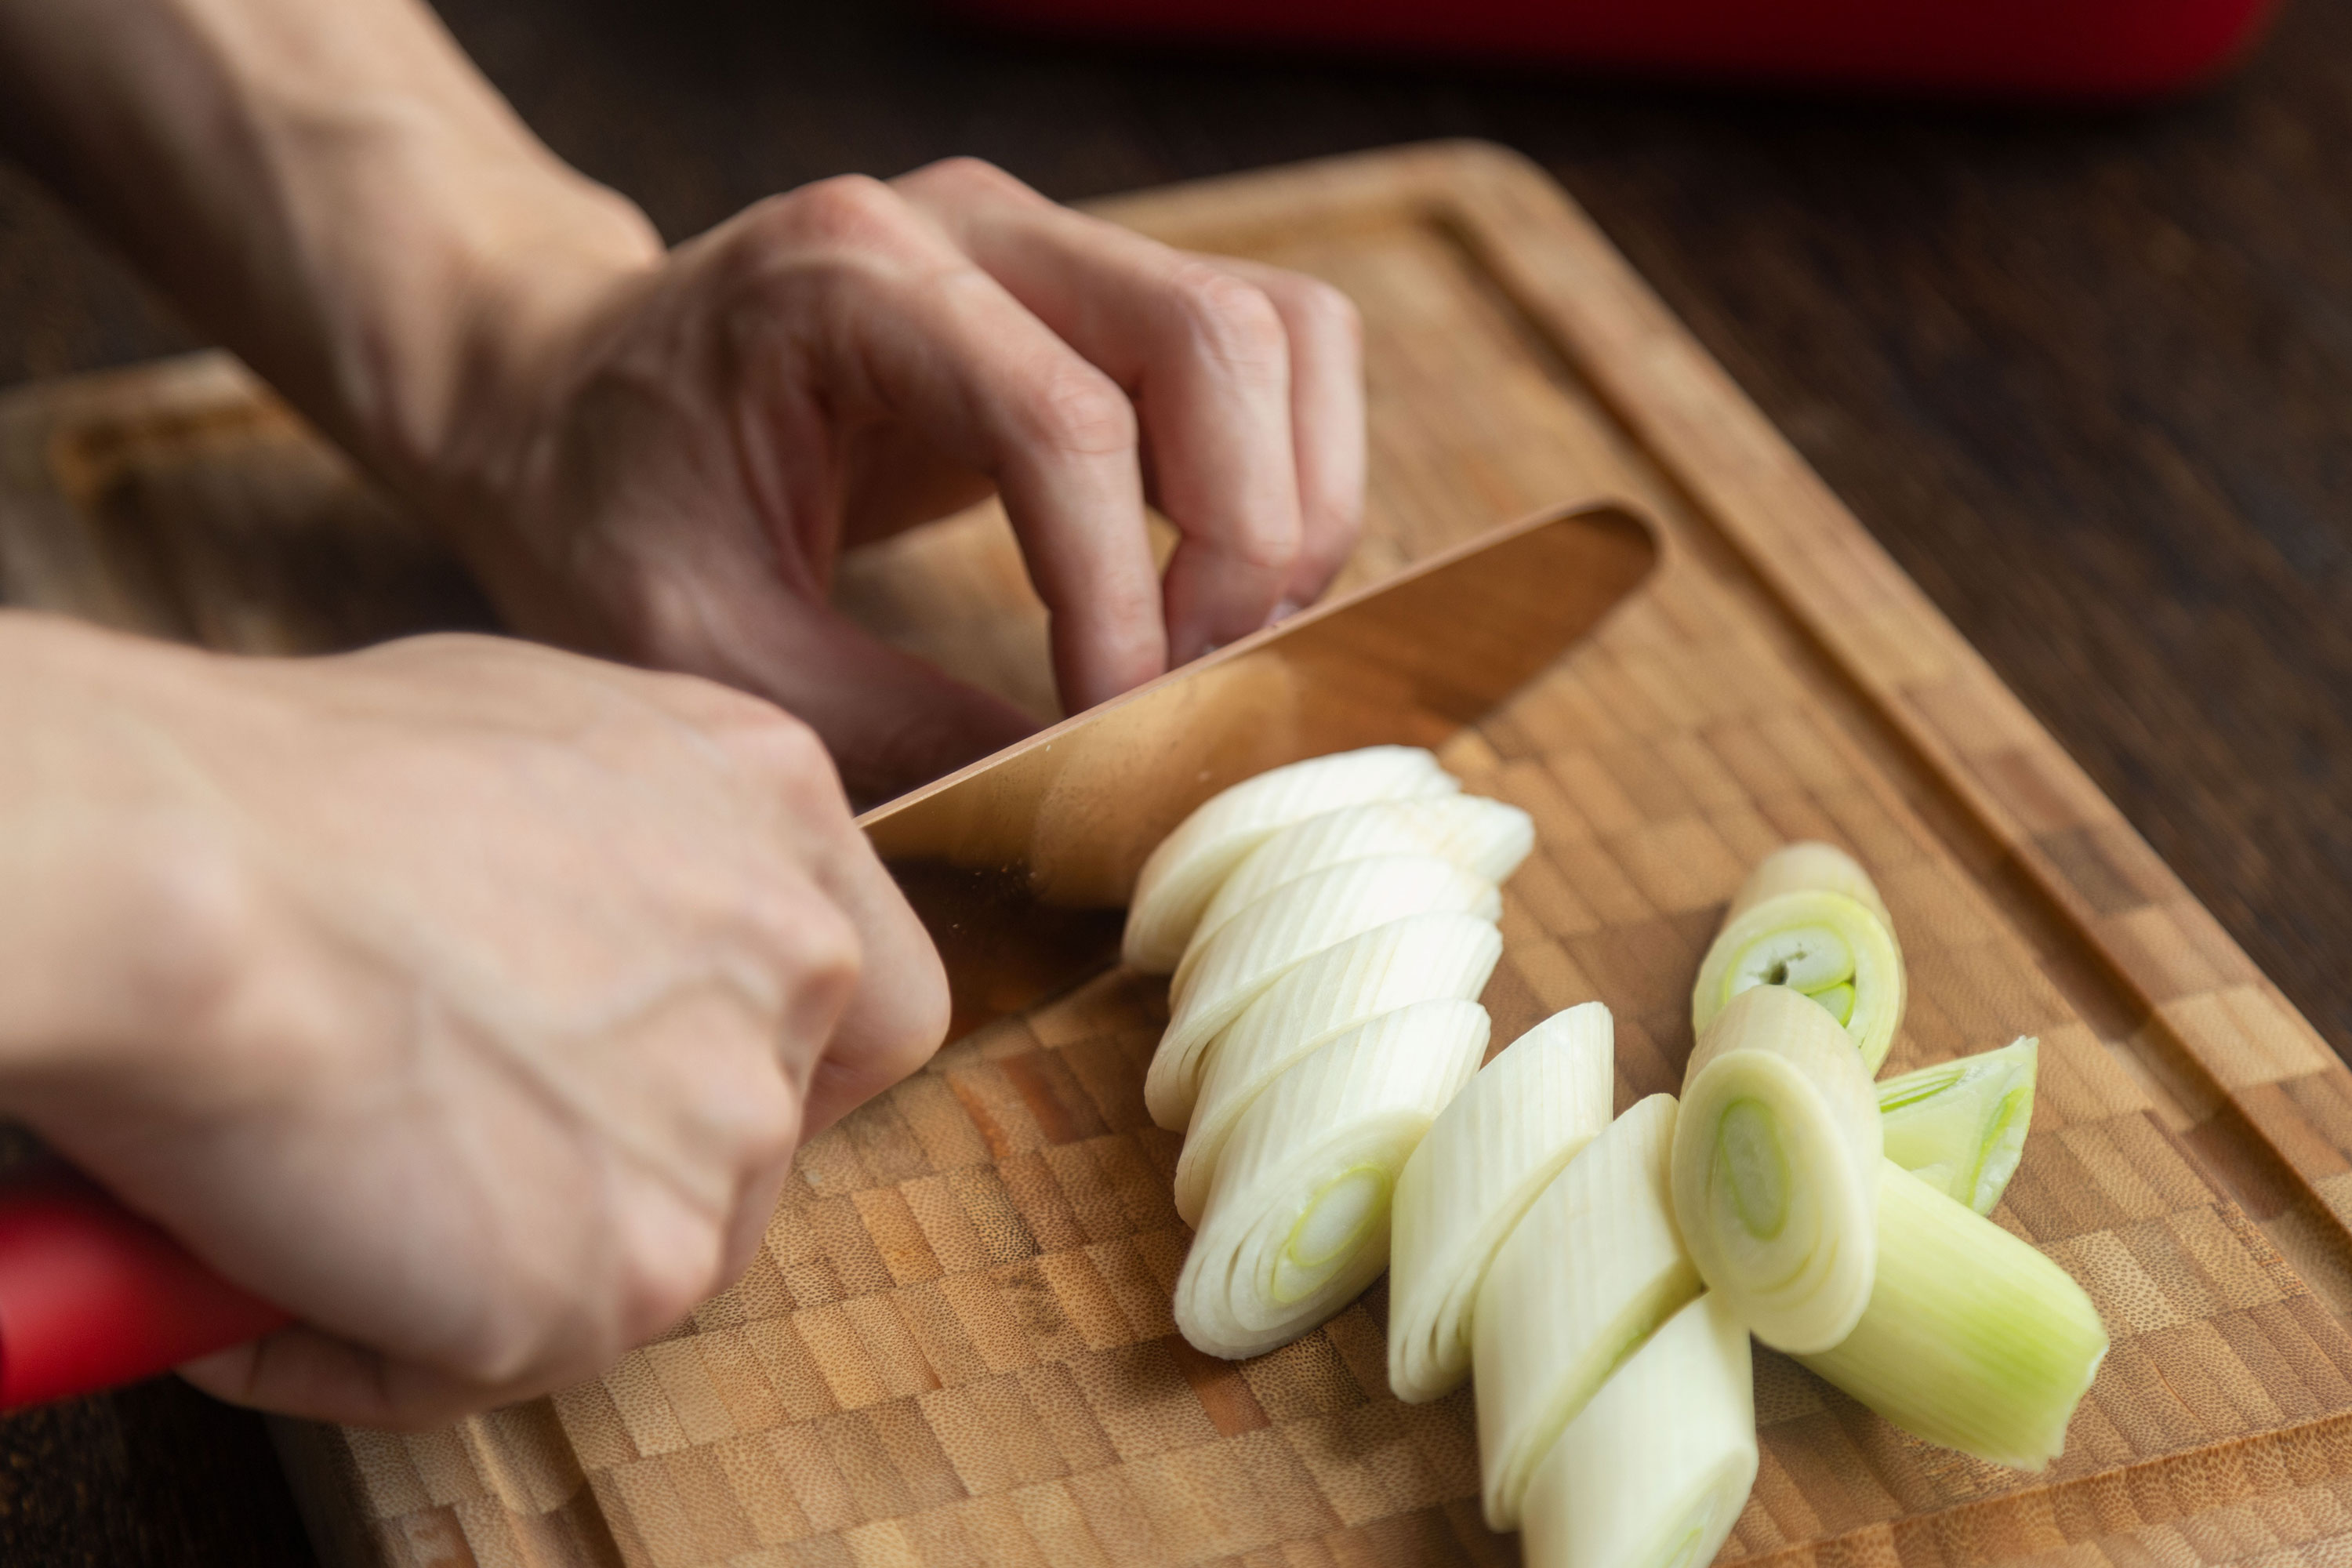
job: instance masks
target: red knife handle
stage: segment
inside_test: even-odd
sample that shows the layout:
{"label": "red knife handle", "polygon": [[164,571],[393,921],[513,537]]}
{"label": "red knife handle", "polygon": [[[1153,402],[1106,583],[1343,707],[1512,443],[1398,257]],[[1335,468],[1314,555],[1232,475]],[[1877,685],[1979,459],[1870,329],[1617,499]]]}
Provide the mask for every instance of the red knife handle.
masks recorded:
{"label": "red knife handle", "polygon": [[61,1168],[46,1168],[0,1187],[0,1409],[11,1409],[144,1379],[195,1356],[249,1341],[289,1322],[290,1315],[218,1277],[157,1226],[128,1212],[103,1192]]}

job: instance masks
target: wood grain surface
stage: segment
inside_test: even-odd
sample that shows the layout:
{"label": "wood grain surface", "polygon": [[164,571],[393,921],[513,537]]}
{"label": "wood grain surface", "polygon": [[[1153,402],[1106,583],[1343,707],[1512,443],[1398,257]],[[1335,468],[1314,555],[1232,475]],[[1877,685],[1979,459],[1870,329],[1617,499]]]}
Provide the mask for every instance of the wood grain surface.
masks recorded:
{"label": "wood grain surface", "polygon": [[[984,154],[1065,199],[1428,135],[1480,134],[1522,148],[1562,182],[2235,938],[2340,1050],[2352,1039],[2352,847],[2341,805],[2352,764],[2352,528],[2342,505],[2352,374],[2342,302],[2352,296],[2352,8],[2304,0],[2241,77],[2200,100],[2120,116],[1681,93],[1445,62],[1122,53],[956,34],[926,19],[909,0],[827,8],[703,0],[438,0],[458,37],[557,149],[644,203],[678,237],[772,190],[850,168],[886,174],[953,152]],[[168,1382],[0,1420],[0,1562],[126,1564],[307,1562],[257,1422]],[[0,163],[0,384],[128,362],[201,342],[19,176]],[[2277,1512],[2234,1526],[2247,1548],[2305,1538]],[[2296,1517],[2318,1521],[2335,1506],[2323,1487]]]}
{"label": "wood grain surface", "polygon": [[[1531,509],[1600,492],[1633,497],[1665,525],[1665,564],[1602,632],[1448,751],[1467,783],[1535,814],[1540,851],[1507,889],[1505,963],[1486,998],[1504,1041],[1551,1011],[1597,994],[1619,1017],[1619,1104],[1679,1082],[1691,973],[1730,893],[1758,855],[1791,836],[1845,842],[1879,878],[1905,941],[1915,999],[1890,1071],[2038,1033],[2046,1061],[2033,1140],[2000,1218],[2051,1252],[2092,1291],[2117,1342],[2050,1474],[2031,1478],[1915,1443],[1778,1357],[1759,1363],[1765,1467],[1728,1558],[1979,1562],[2024,1554],[2316,1561],[2352,1542],[2333,1499],[2352,1461],[2352,1339],[2344,1328],[2352,1077],[1549,182],[1497,150],[1455,144],[1150,194],[1104,209],[1147,232],[1320,273],[1364,310],[1376,459],[1360,582]],[[598,1382],[421,1436],[288,1428],[298,1481],[336,1556],[365,1563],[1206,1562],[1256,1554],[1507,1562],[1511,1547],[1478,1526],[1469,1394],[1407,1408],[1385,1394],[1379,1290],[1296,1346],[1237,1367],[1199,1357],[1174,1334],[1167,1298],[1187,1238],[1167,1196],[1178,1141],[1143,1115],[1139,1079],[1165,1014],[1164,984],[1119,972],[971,1037],[804,1151],[762,1256],[743,1282]],[[7,576],[15,598],[258,651],[327,647],[477,613],[425,535],[374,502],[227,362],[210,358],[0,405]],[[1035,691],[1043,642],[1000,515],[984,510],[866,557],[846,598],[887,634],[992,671],[1007,691]],[[944,632],[907,613],[949,582],[991,584],[994,611]],[[381,582],[343,604],[311,590],[318,574]]]}

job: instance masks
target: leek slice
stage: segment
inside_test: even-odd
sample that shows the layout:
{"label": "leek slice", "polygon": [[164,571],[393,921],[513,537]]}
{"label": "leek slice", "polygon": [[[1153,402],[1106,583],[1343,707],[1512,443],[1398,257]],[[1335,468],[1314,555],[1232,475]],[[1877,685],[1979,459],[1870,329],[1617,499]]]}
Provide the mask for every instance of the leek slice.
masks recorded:
{"label": "leek slice", "polygon": [[1891,932],[1895,926],[1882,898],[1864,868],[1850,855],[1834,846],[1817,841],[1800,841],[1782,846],[1762,859],[1737,892],[1727,914],[1727,922],[1767,900],[1795,891],[1823,891],[1838,894],[1862,904]]}
{"label": "leek slice", "polygon": [[1429,855],[1448,860],[1496,885],[1507,879],[1534,848],[1534,826],[1528,814],[1506,803],[1467,794],[1423,800],[1379,802],[1327,813],[1278,831],[1244,858],[1215,893],[1200,920],[1192,941],[1200,944],[1245,906],[1293,879],[1348,861],[1394,854]]}
{"label": "leek slice", "polygon": [[1281,1072],[1338,1035],[1389,1012],[1441,998],[1472,1002],[1481,994],[1500,956],[1503,940],[1494,924],[1471,914],[1439,912],[1390,922],[1314,955],[1276,980],[1213,1043],[1174,1175],[1175,1205],[1187,1224],[1197,1224],[1220,1156],[1240,1116]]}
{"label": "leek slice", "polygon": [[2108,1336],[2088,1296],[2063,1268],[2032,1246],[1889,1162],[1878,1182],[1880,1248],[1870,1305],[1850,1335],[1831,1350],[1799,1357],[1805,1365],[1916,1436],[2000,1464],[2038,1471],[2062,1451],[2068,1422],[2108,1348]]}
{"label": "leek slice", "polygon": [[1219,1164],[1200,1225],[1175,1286],[1174,1321],[1191,1344],[1209,1354],[1237,1359],[1276,1348],[1315,1328],[1360,1291],[1383,1268],[1389,1258],[1389,1205],[1395,1177],[1435,1116],[1476,1069],[1489,1033],[1485,1010],[1471,1005],[1443,1031],[1430,1028],[1421,1008],[1386,1015],[1320,1048],[1287,1070],[1244,1112]]}
{"label": "leek slice", "polygon": [[1889,1050],[1906,1003],[1906,978],[1901,955],[1889,929],[1864,904],[1843,893],[1802,889],[1760,901],[1727,920],[1703,962],[1692,997],[1694,1030],[1702,1035],[1733,997],[1750,988],[1778,985],[1811,997],[1844,1028],[1868,1072],[1875,1072]]}
{"label": "leek slice", "polygon": [[[1538,1198],[1502,1246],[1480,1290],[1472,1326],[1483,1504],[1489,1526],[1501,1531],[1517,1527],[1531,1477],[1546,1453],[1625,1360],[1670,1316],[1701,1292],[1700,1280],[1676,1231],[1669,1190],[1669,1160],[1677,1118],[1675,1097],[1658,1093],[1636,1104],[1587,1145]],[[1659,1407],[1652,1419],[1679,1419],[1673,1407]]]}
{"label": "leek slice", "polygon": [[1144,863],[1131,900],[1121,949],[1124,963],[1149,973],[1167,973],[1176,966],[1202,913],[1221,883],[1244,857],[1278,829],[1311,816],[1370,801],[1440,796],[1461,787],[1427,750],[1399,746],[1377,746],[1311,759],[1265,772],[1228,788],[1200,805],[1161,842]]}
{"label": "leek slice", "polygon": [[1706,1568],[1730,1532],[1754,1483],[1759,1462],[1748,1335],[1729,1306],[1711,1293],[1689,1303],[1661,1327],[1583,1410],[1538,1466],[1525,1499],[1522,1552],[1527,1568]]}
{"label": "leek slice", "polygon": [[1594,1001],[1563,1011],[1527,1032],[1480,1070],[1439,1117],[1400,1175],[1394,1198],[1388,1340],[1389,1382],[1400,1399],[1416,1403],[1435,1399],[1465,1381],[1471,1365],[1471,1331],[1478,1293],[1494,1257],[1530,1205],[1567,1163],[1609,1123],[1613,1085],[1613,1023],[1606,1005]]}
{"label": "leek slice", "polygon": [[1767,1345],[1794,1352],[1827,1350],[1850,1332],[1868,1302],[1878,1242],[1874,1188],[1884,1158],[1881,1118],[1862,1059],[1828,1014],[1801,994],[1781,986],[1759,986],[1735,995],[1701,1038],[1690,1059],[1673,1155],[1673,1198],[1677,1222],[1700,1274]]}
{"label": "leek slice", "polygon": [[2038,1056],[2038,1040],[2022,1036],[2010,1046],[1933,1066],[1877,1084],[1886,1157],[1946,1194],[1988,1216],[1995,1207],[2020,1162],[2031,1119]]}
{"label": "leek slice", "polygon": [[1694,1034],[1703,1035],[1730,997],[1757,984],[1782,984],[1812,996],[1844,1026],[1874,1074],[1891,1047],[1907,996],[1900,950],[1884,901],[1864,869],[1845,852],[1825,843],[1800,842],[1779,848],[1759,864],[1730,903],[1724,925],[1705,958],[1693,994]]}
{"label": "leek slice", "polygon": [[1349,862],[1302,878],[1276,889],[1229,921],[1223,929],[1188,952],[1173,984],[1171,1019],[1146,1075],[1146,1107],[1159,1126],[1180,1131],[1189,1123],[1211,1043],[1265,989],[1300,962],[1355,936],[1409,915],[1428,912],[1468,912],[1492,921],[1499,916],[1500,897],[1496,886],[1434,857],[1391,856]]}

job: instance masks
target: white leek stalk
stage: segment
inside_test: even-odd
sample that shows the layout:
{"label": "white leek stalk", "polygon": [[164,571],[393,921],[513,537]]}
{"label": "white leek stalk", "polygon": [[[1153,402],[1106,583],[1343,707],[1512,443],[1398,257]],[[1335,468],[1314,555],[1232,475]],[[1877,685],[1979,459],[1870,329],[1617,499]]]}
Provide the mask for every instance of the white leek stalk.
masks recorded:
{"label": "white leek stalk", "polygon": [[1566,1010],[1533,1027],[1486,1065],[1438,1118],[1399,1176],[1394,1200],[1388,1337],[1390,1385],[1401,1399],[1417,1403],[1436,1399],[1470,1374],[1472,1325],[1478,1291],[1495,1255],[1530,1205],[1567,1163],[1609,1123],[1614,1078],[1612,1019],[1597,1000]]}
{"label": "white leek stalk", "polygon": [[1657,1330],[1570,1426],[1537,1468],[1525,1500],[1521,1557],[1528,1568],[1706,1568],[1730,1533],[1756,1479],[1759,1457],[1748,1338],[1736,1313],[1712,1293],[1692,1301]]}
{"label": "white leek stalk", "polygon": [[1432,856],[1391,856],[1348,862],[1285,884],[1251,905],[1187,954],[1171,989],[1171,1019],[1146,1075],[1146,1108],[1160,1126],[1180,1131],[1189,1124],[1210,1044],[1265,990],[1297,963],[1346,940],[1409,915],[1428,912],[1468,912],[1492,921],[1499,916],[1500,898],[1495,885]]}
{"label": "white leek stalk", "polygon": [[1874,1186],[1882,1163],[1883,1136],[1876,1101],[1860,1058],[1829,1016],[1803,994],[1781,986],[1762,986],[1737,994],[1701,1037],[1690,1059],[1673,1154],[1673,1198],[1677,1222],[1700,1274],[1767,1345],[1792,1352],[1826,1350],[1851,1331],[1869,1300],[1877,1244]]}
{"label": "white leek stalk", "polygon": [[1271,1350],[1316,1327],[1360,1292],[1388,1262],[1390,1205],[1395,1178],[1435,1116],[1476,1069],[1488,1037],[1485,1011],[1472,1006],[1440,1031],[1422,1008],[1389,1014],[1325,1046],[1284,1073],[1244,1115],[1221,1159],[1197,1233],[1176,1283],[1173,1317],[1188,1342],[1209,1354],[1237,1359]]}
{"label": "white leek stalk", "polygon": [[1725,924],[1704,959],[1693,994],[1694,1031],[1702,1036],[1732,996],[1757,986],[1781,985],[1811,997],[1843,1027],[1872,1074],[1877,1070],[1891,1047],[1907,996],[1900,951],[1878,893],[1858,864],[1831,846],[1808,843],[1785,847],[1760,864],[1732,905]]}
{"label": "white leek stalk", "polygon": [[1851,1333],[1833,1349],[1798,1358],[1816,1373],[1916,1436],[1997,1463],[2036,1471],[2062,1452],[2067,1424],[2107,1350],[2108,1337],[2089,1298],[2063,1269],[2031,1245],[1889,1162],[1879,1180],[1879,1246],[1875,1282],[1867,1310]]}
{"label": "white leek stalk", "polygon": [[1422,800],[1384,801],[1324,814],[1279,830],[1244,858],[1215,893],[1198,922],[1192,941],[1200,944],[1242,909],[1284,884],[1331,866],[1378,856],[1406,854],[1433,856],[1451,861],[1481,879],[1498,884],[1507,879],[1533,849],[1534,827],[1528,814],[1503,802],[1469,795],[1454,795]]}
{"label": "white leek stalk", "polygon": [[1267,771],[1232,786],[1200,805],[1157,847],[1142,868],[1130,904],[1122,947],[1124,962],[1147,973],[1167,973],[1176,966],[1203,910],[1222,882],[1244,857],[1277,830],[1308,817],[1370,801],[1431,797],[1454,793],[1461,786],[1425,749],[1378,746],[1318,757]]}
{"label": "white leek stalk", "polygon": [[[1675,1097],[1660,1093],[1640,1101],[1584,1147],[1535,1201],[1498,1251],[1479,1292],[1472,1327],[1483,1503],[1487,1522],[1497,1531],[1517,1527],[1530,1478],[1546,1453],[1632,1352],[1702,1288],[1673,1218],[1667,1171],[1677,1116]],[[1660,1408],[1658,1419],[1679,1418],[1670,1407]]]}
{"label": "white leek stalk", "polygon": [[1345,1031],[1397,1009],[1440,1000],[1473,1001],[1481,994],[1499,958],[1503,943],[1496,926],[1474,914],[1444,912],[1411,916],[1363,933],[1300,963],[1262,993],[1212,1045],[1174,1175],[1175,1207],[1187,1224],[1197,1224],[1218,1162],[1234,1128],[1248,1107],[1288,1067]]}
{"label": "white leek stalk", "polygon": [[1876,1084],[1886,1157],[1939,1191],[1989,1216],[2021,1160],[2032,1114],[2038,1054],[2038,1040],[2023,1036],[2008,1047],[1927,1068]]}

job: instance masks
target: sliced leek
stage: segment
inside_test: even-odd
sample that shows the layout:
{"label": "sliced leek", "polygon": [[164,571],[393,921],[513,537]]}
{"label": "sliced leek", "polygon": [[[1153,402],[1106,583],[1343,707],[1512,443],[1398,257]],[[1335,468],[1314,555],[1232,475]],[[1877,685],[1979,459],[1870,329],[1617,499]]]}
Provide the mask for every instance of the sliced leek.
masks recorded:
{"label": "sliced leek", "polygon": [[1525,1500],[1521,1556],[1528,1568],[1706,1568],[1729,1534],[1754,1483],[1759,1460],[1748,1334],[1727,1305],[1711,1293],[1688,1303],[1654,1334],[1585,1408],[1538,1465]]}
{"label": "sliced leek", "polygon": [[2035,1247],[1889,1162],[1878,1184],[1880,1247],[1870,1305],[1852,1332],[1832,1350],[1800,1357],[1804,1364],[1912,1435],[1996,1463],[2038,1471],[2062,1451],[2068,1422],[2107,1350],[2108,1337],[2089,1298],[2066,1272]]}
{"label": "sliced leek", "polygon": [[1480,1286],[1496,1254],[1530,1205],[1569,1161],[1609,1123],[1614,1075],[1612,1019],[1602,1003],[1590,1002],[1554,1016],[1522,1036],[1478,1072],[1438,1119],[1399,1177],[1394,1199],[1388,1336],[1390,1385],[1401,1399],[1417,1403],[1438,1398],[1470,1374],[1472,1321]]}
{"label": "sliced leek", "polygon": [[1171,989],[1171,1019],[1147,1073],[1145,1094],[1148,1110],[1159,1126],[1180,1131],[1190,1121],[1210,1044],[1264,991],[1295,965],[1348,939],[1409,915],[1428,912],[1468,912],[1492,921],[1499,913],[1499,893],[1494,885],[1433,856],[1390,856],[1347,862],[1289,882],[1257,900],[1188,953]]}
{"label": "sliced leek", "polygon": [[1237,1359],[1276,1348],[1321,1323],[1369,1284],[1389,1259],[1389,1206],[1395,1178],[1433,1118],[1475,1070],[1488,1036],[1484,1010],[1471,1006],[1442,1033],[1417,1008],[1390,1014],[1323,1047],[1283,1074],[1243,1116],[1219,1164],[1198,1229],[1175,1286],[1174,1318],[1188,1342],[1209,1354]]}
{"label": "sliced leek", "polygon": [[[1535,1201],[1497,1253],[1479,1292],[1472,1326],[1483,1501],[1487,1522],[1498,1531],[1517,1527],[1530,1478],[1548,1450],[1631,1353],[1702,1288],[1673,1219],[1667,1171],[1677,1116],[1675,1097],[1658,1093],[1636,1104],[1579,1152]],[[1664,1406],[1654,1418],[1676,1418]]]}
{"label": "sliced leek", "polygon": [[1327,813],[1278,831],[1244,858],[1213,896],[1199,921],[1192,941],[1201,943],[1241,910],[1288,881],[1334,865],[1382,855],[1420,854],[1444,858],[1496,885],[1507,879],[1534,847],[1533,820],[1524,811],[1502,802],[1471,795],[1454,795],[1423,800],[1386,801]]}
{"label": "sliced leek", "polygon": [[1733,899],[1726,919],[1735,919],[1752,907],[1780,896],[1795,891],[1823,891],[1840,894],[1864,905],[1890,931],[1894,923],[1874,882],[1860,863],[1841,848],[1817,841],[1801,841],[1785,845],[1766,857],[1750,874]]}
{"label": "sliced leek", "polygon": [[1466,1004],[1480,995],[1501,953],[1502,940],[1494,924],[1473,914],[1444,912],[1409,916],[1363,933],[1302,962],[1265,990],[1213,1044],[1173,1179],[1176,1208],[1188,1224],[1197,1224],[1220,1156],[1242,1114],[1284,1069],[1339,1035],[1381,1015],[1418,1004],[1454,998]]}
{"label": "sliced leek", "polygon": [[2021,1159],[2031,1118],[2038,1058],[2038,1040],[2023,1036],[2008,1047],[1927,1068],[1876,1084],[1886,1158],[1983,1215],[1991,1214]]}
{"label": "sliced leek", "polygon": [[1220,884],[1245,855],[1277,830],[1307,817],[1370,801],[1434,797],[1456,792],[1460,785],[1425,749],[1379,746],[1319,757],[1270,770],[1232,786],[1198,807],[1157,847],[1142,868],[1130,904],[1122,947],[1124,962],[1148,973],[1166,973],[1177,966],[1198,920]]}
{"label": "sliced leek", "polygon": [[1831,845],[1805,843],[1785,847],[1762,861],[1733,902],[1723,928],[1705,957],[1693,994],[1694,1031],[1703,1035],[1731,997],[1758,985],[1783,986],[1813,997],[1844,1029],[1874,1074],[1890,1048],[1906,1001],[1906,984],[1900,952],[1878,893],[1858,864]]}
{"label": "sliced leek", "polygon": [[1690,1061],[1673,1154],[1673,1198],[1676,1220],[1701,1276],[1769,1346],[1794,1352],[1826,1350],[1851,1331],[1869,1300],[1877,1244],[1874,1189],[1884,1151],[1880,1117],[1868,1077],[1843,1031],[1808,997],[1782,986],[1762,986],[1737,994],[1701,1037]]}

